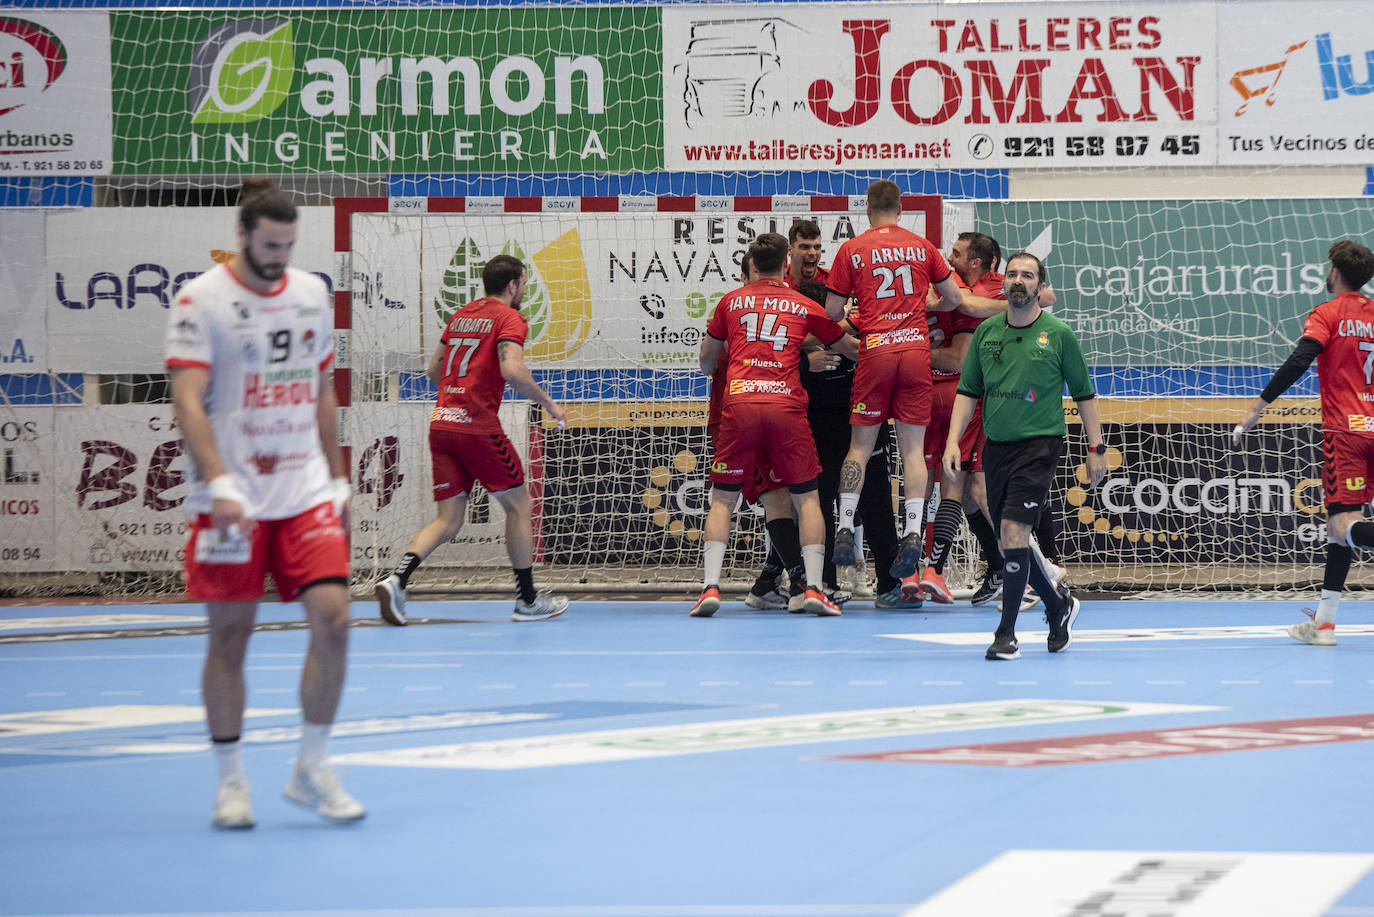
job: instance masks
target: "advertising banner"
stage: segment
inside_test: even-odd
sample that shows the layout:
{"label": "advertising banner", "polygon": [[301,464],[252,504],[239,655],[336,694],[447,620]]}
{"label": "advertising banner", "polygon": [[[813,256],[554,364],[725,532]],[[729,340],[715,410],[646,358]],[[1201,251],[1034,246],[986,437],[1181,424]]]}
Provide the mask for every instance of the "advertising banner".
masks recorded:
{"label": "advertising banner", "polygon": [[54,462],[51,453],[54,440],[54,409],[50,407],[18,408],[0,411],[0,572],[35,572],[52,570],[56,554],[55,523],[56,517]]}
{"label": "advertising banner", "polygon": [[[1049,281],[1059,297],[1053,312],[1074,329],[1091,366],[1279,366],[1297,341],[1307,312],[1327,299],[1325,281],[1330,243],[1343,238],[1364,238],[1374,223],[1374,201],[1367,199],[1257,199],[1228,201],[1064,201],[987,203],[977,206],[977,229],[998,239],[1005,253],[1028,249],[1046,260]],[[1201,394],[1255,394],[1250,392],[1197,392]]]}
{"label": "advertising banner", "polygon": [[1066,512],[1060,549],[1074,562],[1116,565],[1281,564],[1320,564],[1326,554],[1319,424],[1265,423],[1248,434],[1242,451],[1231,447],[1231,428],[1245,409],[1244,399],[1217,399],[1207,422],[1163,424],[1105,424],[1104,439],[1110,444],[1107,479],[1090,493],[1083,488],[1086,480],[1081,448],[1070,448],[1059,482]]}
{"label": "advertising banner", "polygon": [[660,12],[645,6],[575,9],[558,8],[208,12],[204,13],[112,13],[117,171],[122,174],[182,174],[235,172],[314,173],[622,171],[662,169]]}
{"label": "advertising banner", "polygon": [[0,15],[0,180],[7,176],[104,175],[112,172],[110,46],[108,21],[106,12],[72,13],[25,11],[20,15]]}
{"label": "advertising banner", "polygon": [[675,5],[663,9],[663,109],[667,168],[677,170],[875,168],[926,169],[985,167],[1102,167],[1213,164],[1216,160],[1216,6],[1209,3],[1092,4],[924,4],[888,5],[820,3],[773,5]]}
{"label": "advertising banner", "polygon": [[1318,4],[1295,2],[1217,4],[1218,32],[1224,39],[1219,46],[1219,163],[1224,164],[1328,165],[1339,164],[1367,165],[1374,161],[1374,26],[1367,3],[1356,0],[1337,0]]}
{"label": "advertising banner", "polygon": [[183,478],[190,463],[174,421],[171,405],[104,405],[56,410],[55,435],[41,444],[47,451],[44,467],[51,468],[56,479],[56,570],[103,572],[142,571],[175,571],[181,569],[186,537]]}
{"label": "advertising banner", "polygon": [[[820,227],[825,248],[820,264],[827,267],[841,242],[869,228],[863,213],[751,213],[717,211],[577,214],[435,213],[407,217],[384,214],[353,215],[353,366],[356,371],[423,370],[452,311],[482,296],[481,270],[487,259],[502,252],[524,260],[529,279],[521,312],[530,320],[525,356],[531,364],[546,368],[623,370],[632,367],[696,371],[700,341],[716,300],[740,285],[740,262],[749,244],[762,232],[786,233],[795,219],[814,219]],[[919,234],[927,233],[923,210],[904,212],[901,223]]]}
{"label": "advertising banner", "polygon": [[44,285],[42,272],[34,268],[45,261],[44,211],[0,210],[0,250],[5,254],[0,260],[0,373],[28,373],[44,371],[48,368],[47,338],[44,329]]}
{"label": "advertising banner", "polygon": [[[156,373],[164,371],[166,321],[171,302],[182,285],[232,255],[237,245],[235,231],[236,211],[230,208],[170,208],[164,209],[98,208],[73,211],[49,211],[44,219],[45,257],[9,267],[18,284],[40,283],[44,293],[50,368],[59,372],[110,373]],[[292,254],[292,266],[318,273],[332,287],[332,207],[303,207],[298,210],[297,242]]]}

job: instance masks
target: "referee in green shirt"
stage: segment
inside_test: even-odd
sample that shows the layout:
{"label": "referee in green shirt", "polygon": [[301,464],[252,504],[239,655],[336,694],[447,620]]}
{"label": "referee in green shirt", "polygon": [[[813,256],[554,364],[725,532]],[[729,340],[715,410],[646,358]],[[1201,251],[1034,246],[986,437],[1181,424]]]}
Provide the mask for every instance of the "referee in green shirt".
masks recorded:
{"label": "referee in green shirt", "polygon": [[1081,606],[1077,599],[1055,587],[1043,558],[1031,546],[1030,534],[1044,507],[1064,448],[1065,426],[1061,396],[1066,384],[1077,405],[1089,446],[1087,460],[1090,487],[1094,487],[1105,477],[1106,463],[1095,393],[1079,343],[1067,324],[1039,308],[1038,297],[1047,280],[1044,265],[1035,255],[1023,252],[1008,258],[1003,284],[1010,312],[986,320],[975,330],[960,378],[943,459],[945,469],[953,476],[960,461],[959,441],[980,397],[983,403],[983,424],[988,439],[983,455],[989,509],[997,526],[1005,564],[1001,620],[985,658],[994,661],[1020,658],[1014,623],[1028,582],[1044,600],[1049,627],[1048,648],[1051,653],[1063,652],[1072,642],[1072,628]]}

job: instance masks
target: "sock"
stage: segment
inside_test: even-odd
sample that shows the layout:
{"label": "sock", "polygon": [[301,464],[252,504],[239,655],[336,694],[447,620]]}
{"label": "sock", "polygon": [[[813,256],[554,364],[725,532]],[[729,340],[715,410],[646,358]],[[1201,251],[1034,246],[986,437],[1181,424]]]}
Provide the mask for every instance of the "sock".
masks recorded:
{"label": "sock", "polygon": [[904,501],[905,515],[905,523],[904,536],[908,536],[914,533],[919,537],[922,531],[925,500],[921,498],[909,498]]}
{"label": "sock", "polygon": [[765,527],[781,561],[781,566],[789,570],[801,566],[803,560],[798,528],[796,522],[789,517],[785,517],[766,522]]}
{"label": "sock", "polygon": [[823,543],[800,546],[800,551],[803,559],[806,581],[812,588],[821,589],[823,575],[825,547]]}
{"label": "sock", "polygon": [[218,771],[220,783],[233,778],[243,778],[245,774],[242,768],[241,760],[239,736],[228,739],[212,739],[212,749]]}
{"label": "sock", "polygon": [[1047,506],[1042,513],[1033,533],[1034,541],[1040,548],[1044,556],[1056,564],[1060,564],[1060,553],[1058,549],[1059,524],[1055,513]]}
{"label": "sock", "polygon": [[1333,623],[1348,573],[1354,559],[1354,550],[1348,546],[1337,542],[1327,541],[1327,557],[1324,571],[1323,586],[1315,618],[1317,624]]}
{"label": "sock", "polygon": [[1362,548],[1369,549],[1374,548],[1374,522],[1360,521],[1354,523],[1349,527],[1347,535],[1347,544],[1353,548]]}
{"label": "sock", "polygon": [[517,593],[520,600],[527,605],[533,604],[537,597],[532,575],[532,568],[525,568],[517,569],[513,568],[517,589]]}
{"label": "sock", "polygon": [[778,551],[777,546],[771,543],[771,537],[769,547],[765,562],[760,572],[759,579],[771,582],[778,577],[786,567]]}
{"label": "sock", "polygon": [[931,552],[931,564],[937,573],[943,574],[943,569],[953,542],[958,536],[963,516],[962,506],[956,501],[943,499],[937,509],[934,524],[934,539]]}
{"label": "sock", "polygon": [[1030,551],[1029,584],[1041,598],[1047,613],[1058,613],[1066,603],[1053,585],[1047,562],[1033,538],[1027,551]]}
{"label": "sock", "polygon": [[841,493],[838,497],[838,511],[837,528],[854,530],[855,526],[854,522],[859,500],[859,493]]}
{"label": "sock", "polygon": [[856,565],[863,563],[865,542],[864,535],[864,529],[863,525],[856,525],[854,528]]}
{"label": "sock", "polygon": [[718,586],[726,548],[726,542],[706,541],[703,546],[704,566],[703,590],[710,587]]}
{"label": "sock", "polygon": [[1002,600],[1001,619],[998,629],[999,634],[1014,635],[1016,621],[1028,581],[1031,563],[1029,548],[1014,548],[1006,551],[1004,556],[1005,562],[1003,571],[1004,581]]}
{"label": "sock", "polygon": [[421,558],[416,554],[412,552],[407,552],[393,572],[399,581],[402,590],[406,587],[409,578],[422,562]]}
{"label": "sock", "polygon": [[987,565],[989,573],[1002,571],[1003,561],[996,535],[989,519],[978,508],[966,513],[970,530],[978,541],[985,561]]}
{"label": "sock", "polygon": [[317,724],[303,721],[297,765],[300,770],[313,770],[325,763],[332,724]]}

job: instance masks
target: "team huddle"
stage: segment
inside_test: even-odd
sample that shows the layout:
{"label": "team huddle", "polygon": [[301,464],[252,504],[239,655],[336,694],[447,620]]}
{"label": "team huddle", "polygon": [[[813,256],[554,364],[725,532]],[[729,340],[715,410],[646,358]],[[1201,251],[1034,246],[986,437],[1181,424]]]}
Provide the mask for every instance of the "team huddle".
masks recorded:
{"label": "team huddle", "polygon": [[[1000,617],[985,659],[1018,659],[1017,615],[1034,601],[1044,603],[1050,654],[1069,649],[1081,604],[1032,534],[1047,515],[1051,485],[1065,449],[1064,391],[1076,402],[1086,442],[1086,482],[1091,489],[1106,476],[1106,452],[1092,378],[1074,332],[1045,308],[1054,301],[1042,261],[1026,251],[1002,260],[998,242],[978,232],[961,233],[947,260],[929,241],[899,225],[902,198],[895,183],[878,180],[867,189],[869,229],[839,246],[828,272],[820,266],[822,234],[814,222],[799,219],[785,237],[768,232],[756,238],[742,257],[742,286],[718,300],[698,353],[701,371],[711,377],[711,499],[704,532],[702,590],[689,614],[709,618],[721,608],[720,580],[733,514],[741,496],[762,505],[771,551],[744,604],[835,617],[850,596],[840,584],[859,559],[861,525],[877,568],[876,606],[900,609],[953,601],[943,568],[966,517],[989,569],[974,603],[1000,601]],[[176,418],[192,461],[186,505],[193,518],[186,553],[187,596],[206,603],[210,631],[201,685],[219,774],[213,823],[220,828],[251,828],[255,822],[239,749],[245,704],[244,659],[268,572],[284,600],[301,599],[312,634],[301,681],[302,737],[286,799],[338,824],[361,820],[366,808],[341,787],[326,758],[345,675],[349,624],[347,523],[350,483],[338,439],[333,380],[333,308],[321,281],[287,266],[296,234],[296,208],[281,191],[258,179],[244,185],[238,221],[238,253],[182,288],[168,317],[167,360]],[[517,258],[501,254],[484,264],[483,296],[452,315],[425,370],[438,392],[429,432],[436,518],[413,536],[396,571],[373,586],[384,620],[404,626],[407,581],[428,555],[462,529],[473,482],[480,482],[505,510],[506,546],[515,582],[514,621],[540,621],[564,614],[568,599],[535,589],[531,500],[520,459],[496,415],[507,384],[561,426],[566,412],[535,381],[524,359],[526,269]],[[1326,570],[1318,609],[1288,632],[1307,645],[1334,646],[1336,609],[1356,548],[1374,549],[1374,524],[1360,518],[1374,486],[1374,301],[1359,292],[1374,276],[1374,252],[1349,240],[1331,245],[1326,287],[1336,297],[1312,310],[1295,350],[1234,429],[1235,444],[1316,359],[1323,414],[1323,479],[1328,517]],[[904,490],[900,539],[893,512],[886,451],[896,441]],[[926,502],[937,478],[942,491],[925,568]]]}

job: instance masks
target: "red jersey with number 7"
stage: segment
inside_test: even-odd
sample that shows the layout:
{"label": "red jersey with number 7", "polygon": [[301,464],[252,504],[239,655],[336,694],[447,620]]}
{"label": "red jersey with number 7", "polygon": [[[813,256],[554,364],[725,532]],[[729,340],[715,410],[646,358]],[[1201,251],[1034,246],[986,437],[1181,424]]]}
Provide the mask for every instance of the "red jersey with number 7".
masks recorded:
{"label": "red jersey with number 7", "polygon": [[497,347],[501,341],[510,341],[523,346],[527,335],[527,321],[517,310],[496,299],[483,297],[454,312],[441,336],[441,345],[444,349],[437,403],[430,420],[431,426],[466,433],[493,433],[503,431],[497,414],[504,391],[505,381],[501,375]]}
{"label": "red jersey with number 7", "polygon": [[1348,292],[1316,307],[1307,317],[1302,336],[1317,340],[1323,348],[1317,359],[1317,372],[1321,403],[1323,430],[1354,433],[1374,437],[1374,300],[1355,292]]}
{"label": "red jersey with number 7", "polygon": [[803,342],[808,333],[813,334],[825,345],[833,343],[845,333],[838,324],[827,317],[822,307],[776,279],[766,278],[740,288],[721,298],[706,328],[707,334],[726,343],[728,358],[723,402],[725,406],[743,402],[767,402],[783,408],[797,407],[805,411],[808,401],[799,376]]}
{"label": "red jersey with number 7", "polygon": [[927,239],[895,223],[872,228],[841,245],[832,263],[827,286],[837,294],[857,297],[858,314],[850,320],[860,332],[859,340],[864,351],[879,349],[889,352],[929,348],[925,303],[928,287],[949,277],[951,270],[943,256]]}

